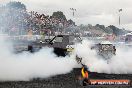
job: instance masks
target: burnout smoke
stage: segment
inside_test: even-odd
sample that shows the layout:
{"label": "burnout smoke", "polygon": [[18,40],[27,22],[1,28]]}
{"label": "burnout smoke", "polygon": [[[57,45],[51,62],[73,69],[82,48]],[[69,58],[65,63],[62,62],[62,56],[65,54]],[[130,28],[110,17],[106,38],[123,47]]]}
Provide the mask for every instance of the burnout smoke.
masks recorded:
{"label": "burnout smoke", "polygon": [[94,72],[105,73],[123,74],[125,74],[132,73],[132,68],[131,70],[132,64],[132,58],[131,60],[132,54],[131,55],[132,49],[128,48],[126,48],[127,46],[124,47],[120,46],[122,47],[117,47],[117,49],[116,56],[112,57],[109,61],[109,63],[107,63],[107,61],[98,57],[96,52],[95,50],[91,50],[90,47],[91,47],[93,43],[90,42],[86,40],[85,40],[81,43],[83,44],[80,44],[76,45],[76,47],[75,51],[79,57],[82,57],[82,63],[88,66],[90,71]]}
{"label": "burnout smoke", "polygon": [[40,51],[33,54],[28,52],[24,52],[20,54],[14,54],[10,51],[12,51],[12,48],[8,42],[3,39],[1,39],[0,44],[0,77],[0,81],[21,80],[27,81],[33,78],[39,77],[41,78],[45,78],[56,75],[61,74],[65,74],[71,71],[76,65],[76,61],[74,59],[74,55],[70,57],[58,57],[53,53],[53,49],[52,48],[48,48],[46,47],[40,50]]}
{"label": "burnout smoke", "polygon": [[[8,35],[4,37],[0,36],[0,81],[17,80],[30,80],[30,79],[39,77],[41,78],[45,78],[56,75],[61,74],[65,74],[71,71],[76,65],[77,64],[74,58],[76,57],[73,55],[69,57],[58,57],[53,53],[53,49],[51,48],[46,47],[40,50],[40,51],[33,54],[29,53],[30,52],[25,52],[18,54],[14,54],[13,51],[12,43],[7,41],[5,38],[6,37],[10,35],[10,36],[14,36],[27,35],[27,31],[29,27],[28,22],[33,22],[29,19],[30,15],[32,17],[26,10],[26,6],[20,2],[10,2],[0,8],[1,13],[0,16],[1,17],[0,22],[0,32]],[[16,7],[17,6],[19,7]]]}

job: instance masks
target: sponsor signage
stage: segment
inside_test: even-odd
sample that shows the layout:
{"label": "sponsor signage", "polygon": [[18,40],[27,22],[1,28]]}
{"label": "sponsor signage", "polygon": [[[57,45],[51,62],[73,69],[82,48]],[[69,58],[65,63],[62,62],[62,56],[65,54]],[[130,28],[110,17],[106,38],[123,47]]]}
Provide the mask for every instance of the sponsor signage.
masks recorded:
{"label": "sponsor signage", "polygon": [[129,85],[130,84],[130,80],[90,80],[92,86],[93,85]]}

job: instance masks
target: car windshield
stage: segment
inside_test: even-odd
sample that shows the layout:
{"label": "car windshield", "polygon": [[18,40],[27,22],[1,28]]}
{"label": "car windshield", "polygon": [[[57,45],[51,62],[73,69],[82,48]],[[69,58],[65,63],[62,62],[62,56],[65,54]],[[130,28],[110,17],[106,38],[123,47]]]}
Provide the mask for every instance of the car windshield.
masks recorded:
{"label": "car windshield", "polygon": [[63,38],[64,37],[56,37],[54,41],[55,42],[62,42]]}

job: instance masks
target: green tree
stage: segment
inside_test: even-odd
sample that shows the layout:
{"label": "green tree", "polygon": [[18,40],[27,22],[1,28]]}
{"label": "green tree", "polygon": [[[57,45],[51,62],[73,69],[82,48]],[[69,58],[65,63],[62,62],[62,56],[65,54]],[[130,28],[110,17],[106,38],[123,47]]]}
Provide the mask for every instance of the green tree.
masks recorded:
{"label": "green tree", "polygon": [[19,9],[26,10],[26,6],[20,2],[13,1],[8,3],[5,5],[9,8]]}
{"label": "green tree", "polygon": [[105,26],[104,25],[96,24],[95,26],[100,28],[101,29],[105,29]]}
{"label": "green tree", "polygon": [[57,12],[53,12],[52,17],[57,17],[55,18],[66,20],[66,16],[62,13],[64,12],[58,11]]}
{"label": "green tree", "polygon": [[[22,35],[22,31],[25,29],[27,29],[27,24],[25,20],[28,20],[25,18],[29,15],[28,14],[26,10],[26,7],[23,3],[15,1],[12,1],[8,3],[5,5],[5,7],[7,11],[4,13],[6,15],[3,17],[3,21],[6,21],[4,22],[9,24],[6,24],[7,27],[7,31],[11,31],[9,33],[13,34],[14,33],[16,32],[12,32],[12,29],[14,29],[19,32],[20,35],[21,33]],[[4,19],[8,19],[9,20],[4,20]],[[17,35],[18,33],[16,33]]]}
{"label": "green tree", "polygon": [[115,25],[109,25],[111,26],[107,26],[112,29],[114,34],[117,35],[122,35],[126,33],[126,30],[120,29],[114,26]]}

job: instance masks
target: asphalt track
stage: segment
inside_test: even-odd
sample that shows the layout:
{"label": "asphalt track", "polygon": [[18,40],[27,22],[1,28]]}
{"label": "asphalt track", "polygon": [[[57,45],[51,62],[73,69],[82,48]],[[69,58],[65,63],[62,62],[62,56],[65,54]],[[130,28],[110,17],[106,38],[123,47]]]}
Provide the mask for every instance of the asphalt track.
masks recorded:
{"label": "asphalt track", "polygon": [[[32,81],[12,81],[4,82],[0,82],[0,88],[132,88],[132,86],[130,85],[123,85],[119,86],[115,85],[91,85],[84,87],[83,87],[78,79],[78,78],[80,75],[80,69],[74,69],[73,71],[67,74],[59,75],[49,78],[44,79],[40,78],[36,78],[31,80]],[[91,79],[127,79],[132,80],[132,74],[106,74],[100,73],[90,72],[89,75]]]}

